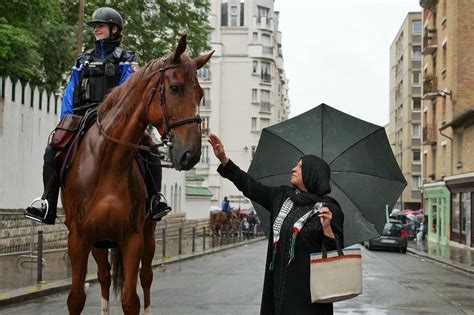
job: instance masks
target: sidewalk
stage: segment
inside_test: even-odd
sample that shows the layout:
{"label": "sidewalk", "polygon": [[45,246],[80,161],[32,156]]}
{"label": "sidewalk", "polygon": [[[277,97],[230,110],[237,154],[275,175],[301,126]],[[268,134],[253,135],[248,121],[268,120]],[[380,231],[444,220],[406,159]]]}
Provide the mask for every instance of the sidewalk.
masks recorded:
{"label": "sidewalk", "polygon": [[419,243],[409,240],[407,251],[422,257],[442,263],[470,274],[474,275],[474,248],[470,248],[462,245],[457,246],[453,245],[441,245],[438,243],[429,242],[425,240]]}
{"label": "sidewalk", "polygon": [[[43,280],[40,284],[36,284],[37,275],[36,262],[31,263],[27,262],[22,265],[16,262],[17,255],[0,256],[0,272],[2,276],[0,283],[0,308],[28,301],[53,294],[69,290],[71,283],[71,267],[65,251],[44,252],[44,258],[46,261],[46,265],[43,269]],[[220,246],[212,248],[209,243],[205,251],[197,251],[191,254],[191,250],[184,251],[189,254],[177,255],[176,248],[168,248],[167,253],[172,256],[161,257],[158,245],[153,263],[153,267],[155,267],[201,256],[263,240],[266,237],[257,237],[252,239]],[[86,278],[86,282],[98,282],[96,272],[96,264],[90,254],[88,265],[88,272]]]}

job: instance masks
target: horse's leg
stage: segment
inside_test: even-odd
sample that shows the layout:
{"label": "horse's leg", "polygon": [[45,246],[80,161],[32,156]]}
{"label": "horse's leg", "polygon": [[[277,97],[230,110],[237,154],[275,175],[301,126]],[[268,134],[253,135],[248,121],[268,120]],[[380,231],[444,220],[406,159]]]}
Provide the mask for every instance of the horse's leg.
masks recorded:
{"label": "horse's leg", "polygon": [[144,247],[142,259],[141,264],[140,275],[140,279],[141,285],[143,289],[144,295],[144,307],[145,315],[151,315],[151,302],[150,291],[153,278],[152,262],[154,257],[155,251],[155,240],[154,236],[155,228],[155,224],[149,219],[145,220],[144,233]]}
{"label": "horse's leg", "polygon": [[80,314],[84,307],[86,296],[84,289],[85,278],[87,270],[88,257],[90,250],[90,245],[84,240],[79,239],[76,232],[71,231],[68,240],[68,252],[70,257],[72,270],[72,286],[67,301],[68,309],[70,315]]}
{"label": "horse's leg", "polygon": [[102,315],[106,315],[109,314],[109,295],[111,282],[111,278],[110,271],[111,267],[108,258],[108,249],[92,248],[92,254],[96,262],[98,267],[98,271],[97,273],[98,277],[101,287],[101,303]]}
{"label": "horse's leg", "polygon": [[138,295],[136,291],[140,260],[143,254],[143,235],[140,233],[135,233],[122,243],[121,250],[122,254],[124,277],[122,300],[122,308],[125,314],[139,314],[140,308],[140,303]]}

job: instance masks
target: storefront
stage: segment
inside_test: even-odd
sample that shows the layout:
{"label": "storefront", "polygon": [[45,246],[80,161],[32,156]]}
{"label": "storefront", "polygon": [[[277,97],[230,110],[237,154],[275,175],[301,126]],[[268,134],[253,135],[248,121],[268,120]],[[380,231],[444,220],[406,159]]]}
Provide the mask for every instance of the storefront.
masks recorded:
{"label": "storefront", "polygon": [[423,190],[425,214],[428,214],[428,241],[437,242],[444,245],[448,244],[449,239],[450,223],[450,193],[444,181],[442,182],[431,183],[423,185]]}
{"label": "storefront", "polygon": [[451,224],[450,229],[450,240],[458,243],[465,244],[468,246],[474,247],[474,226],[473,222],[474,214],[474,172],[451,176],[445,178],[446,184],[451,192],[451,207],[450,220]]}

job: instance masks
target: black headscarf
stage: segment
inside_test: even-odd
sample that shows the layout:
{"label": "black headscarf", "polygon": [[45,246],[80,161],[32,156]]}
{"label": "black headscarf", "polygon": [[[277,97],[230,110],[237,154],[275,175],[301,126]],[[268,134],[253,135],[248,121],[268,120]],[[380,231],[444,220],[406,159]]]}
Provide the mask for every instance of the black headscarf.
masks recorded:
{"label": "black headscarf", "polygon": [[325,196],[331,192],[330,179],[330,169],[328,164],[320,158],[314,155],[306,155],[301,158],[302,164],[302,176],[303,182],[308,192],[304,192],[294,187],[289,189],[289,194],[292,201],[299,205],[313,204],[325,200]]}

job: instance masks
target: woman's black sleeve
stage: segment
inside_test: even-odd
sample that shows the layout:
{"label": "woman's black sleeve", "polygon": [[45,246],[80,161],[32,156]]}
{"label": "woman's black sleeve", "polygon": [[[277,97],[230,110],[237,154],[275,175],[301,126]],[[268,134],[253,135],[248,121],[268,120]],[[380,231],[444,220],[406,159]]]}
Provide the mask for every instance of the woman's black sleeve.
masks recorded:
{"label": "woman's black sleeve", "polygon": [[275,203],[281,201],[277,198],[285,188],[283,187],[273,187],[264,185],[258,182],[245,172],[240,169],[236,164],[229,160],[225,166],[220,165],[217,170],[221,176],[228,179],[233,182],[236,187],[248,198],[258,203],[268,210],[271,211],[276,205]]}

